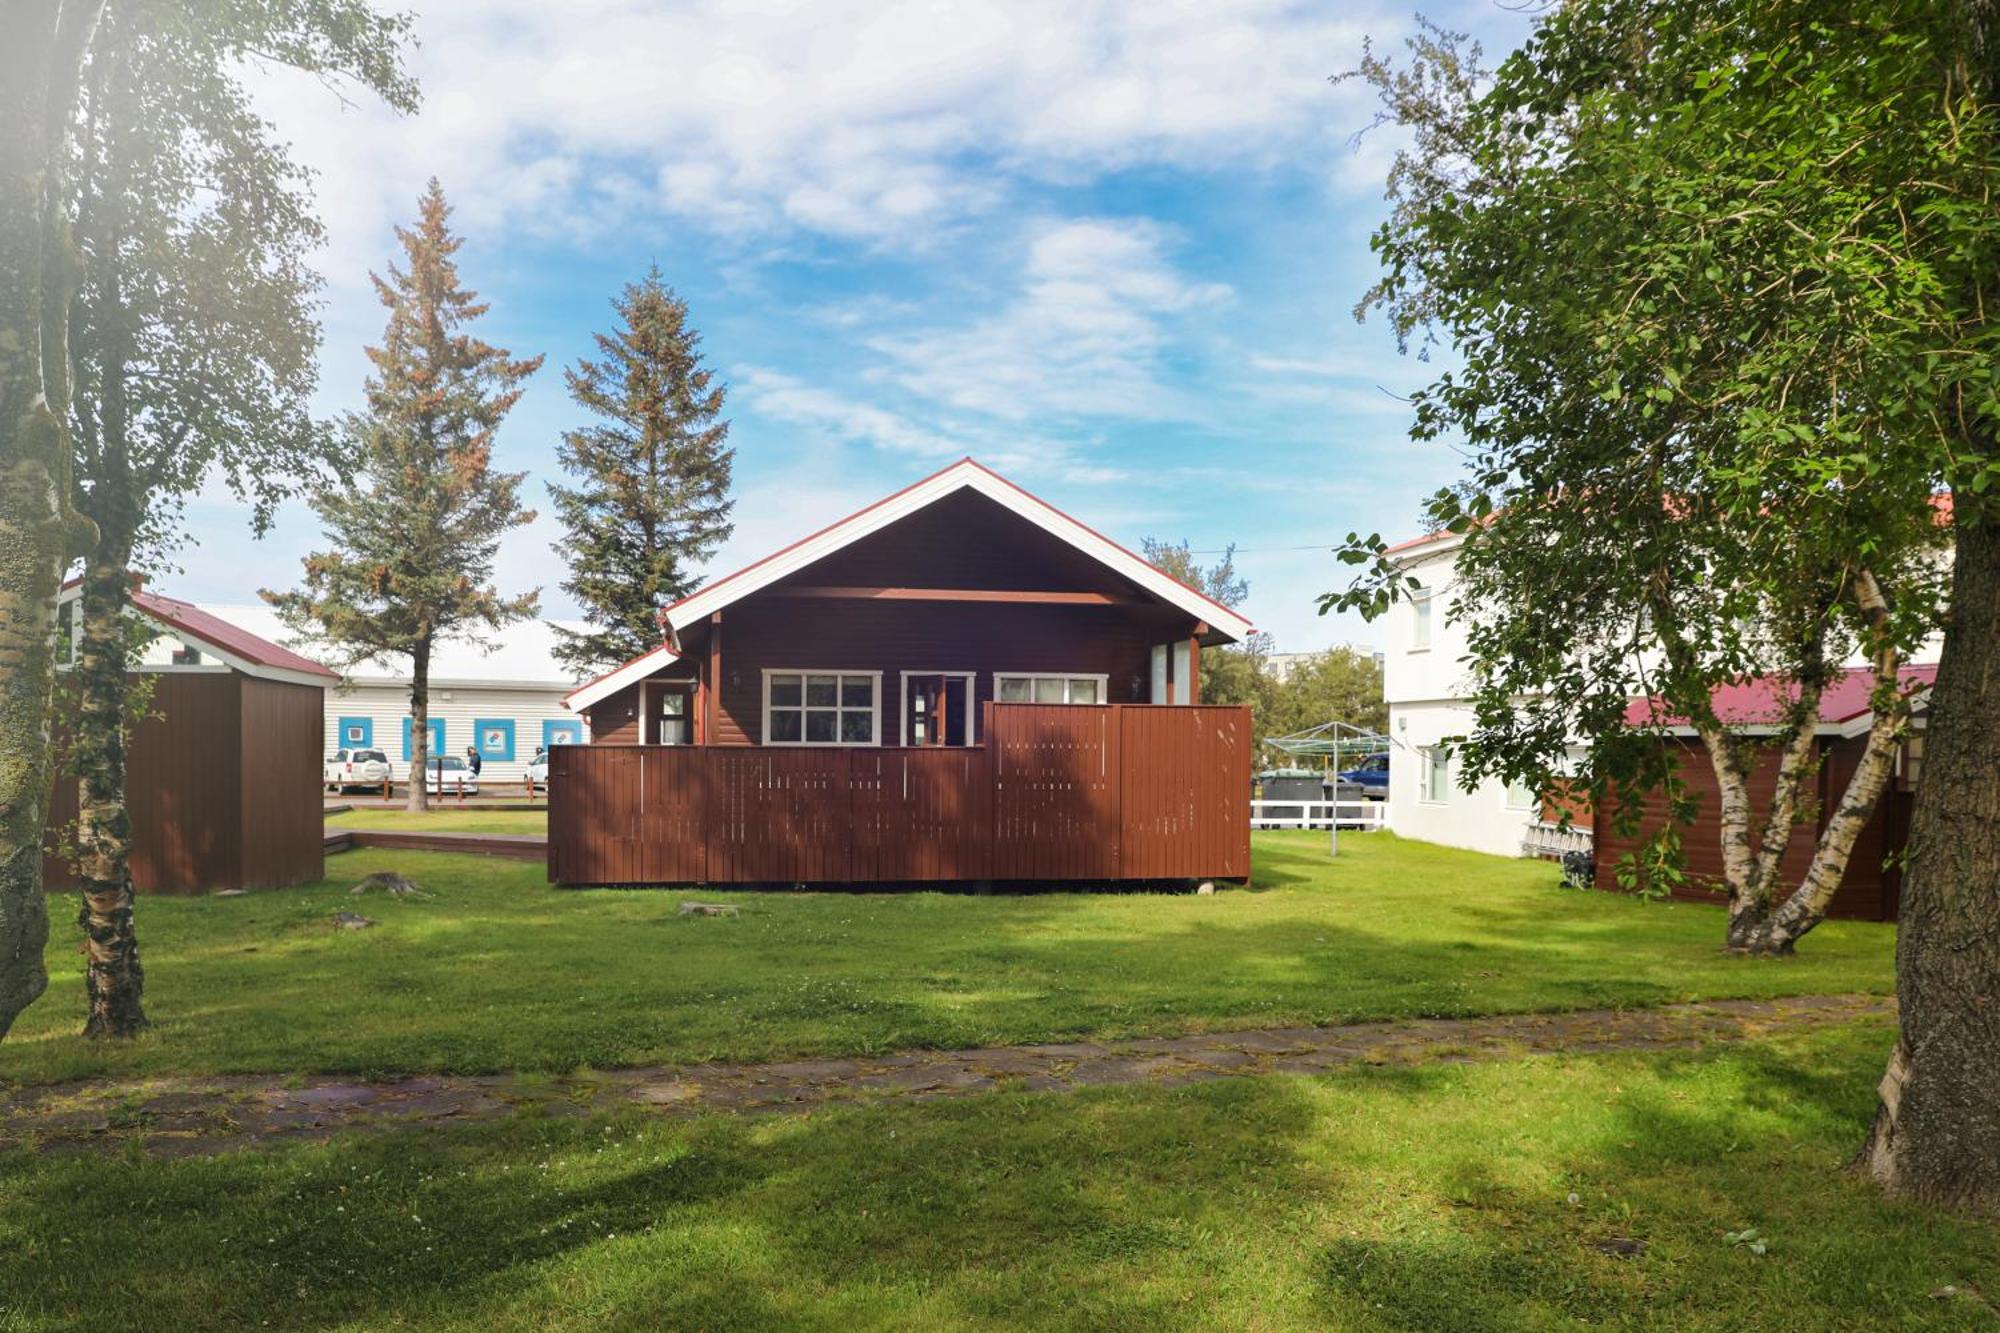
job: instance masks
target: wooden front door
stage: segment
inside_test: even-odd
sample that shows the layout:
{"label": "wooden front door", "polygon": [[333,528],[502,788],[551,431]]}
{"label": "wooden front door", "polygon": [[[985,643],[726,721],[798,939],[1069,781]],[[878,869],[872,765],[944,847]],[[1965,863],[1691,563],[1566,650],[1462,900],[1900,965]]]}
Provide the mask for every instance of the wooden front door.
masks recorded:
{"label": "wooden front door", "polygon": [[905,677],[904,734],[906,744],[913,747],[971,745],[973,736],[971,678],[964,675],[938,673]]}

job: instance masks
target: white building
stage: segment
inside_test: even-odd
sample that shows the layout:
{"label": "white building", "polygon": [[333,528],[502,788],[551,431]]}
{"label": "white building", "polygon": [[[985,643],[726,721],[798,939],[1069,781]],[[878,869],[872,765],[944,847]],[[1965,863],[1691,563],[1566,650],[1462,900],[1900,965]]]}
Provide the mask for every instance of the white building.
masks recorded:
{"label": "white building", "polygon": [[[579,680],[554,657],[555,627],[582,628],[579,623],[528,620],[489,634],[494,646],[489,650],[460,639],[439,643],[430,666],[429,753],[459,755],[474,746],[482,758],[482,777],[498,783],[520,782],[537,746],[586,741],[582,719],[562,708],[561,699]],[[386,754],[400,781],[410,755],[409,664],[400,658],[362,663],[325,692],[327,752],[343,747],[377,748]],[[281,644],[295,638],[268,605],[210,607],[216,615]],[[326,657],[304,644],[307,655]]]}
{"label": "white building", "polygon": [[1459,760],[1440,745],[1443,738],[1470,733],[1475,721],[1469,698],[1464,627],[1452,624],[1449,616],[1456,554],[1463,539],[1457,534],[1439,533],[1390,548],[1400,569],[1421,586],[1393,604],[1385,617],[1384,691],[1392,749],[1387,815],[1389,827],[1400,836],[1499,855],[1523,855],[1529,841],[1548,842],[1538,802],[1531,790],[1487,780],[1470,792],[1459,789]]}

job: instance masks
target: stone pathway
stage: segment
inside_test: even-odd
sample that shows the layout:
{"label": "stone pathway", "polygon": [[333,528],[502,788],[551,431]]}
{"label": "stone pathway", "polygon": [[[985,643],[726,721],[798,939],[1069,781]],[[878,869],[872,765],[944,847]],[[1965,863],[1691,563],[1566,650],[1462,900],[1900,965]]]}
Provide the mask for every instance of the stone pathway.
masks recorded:
{"label": "stone pathway", "polygon": [[1503,1059],[1528,1054],[1681,1048],[1894,1015],[1892,998],[1842,995],[1763,1001],[1712,1001],[1656,1008],[1219,1032],[1176,1037],[792,1060],[777,1063],[641,1068],[527,1081],[516,1075],[426,1076],[387,1082],[356,1082],[325,1078],[280,1081],[257,1075],[47,1085],[0,1093],[0,1146],[50,1151],[122,1150],[130,1143],[162,1155],[199,1155],[407,1124],[478,1120],[521,1110],[580,1116],[632,1105],[670,1116],[795,1111],[839,1102],[960,1096],[998,1090],[1061,1092],[1081,1087],[1142,1083],[1159,1086],[1273,1073],[1318,1073],[1353,1064],[1394,1065]]}

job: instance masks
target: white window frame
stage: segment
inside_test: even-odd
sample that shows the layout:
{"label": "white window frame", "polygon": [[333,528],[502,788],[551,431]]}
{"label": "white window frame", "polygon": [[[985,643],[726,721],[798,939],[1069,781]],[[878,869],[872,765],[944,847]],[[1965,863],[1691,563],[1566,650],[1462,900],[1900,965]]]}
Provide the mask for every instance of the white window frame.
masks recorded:
{"label": "white window frame", "polygon": [[[763,668],[761,684],[761,720],[760,745],[789,748],[881,748],[882,670],[823,668]],[[805,684],[803,678],[816,675],[831,675],[837,679],[850,677],[870,679],[872,685],[871,740],[866,742],[843,741],[838,738],[838,724],[833,741],[813,741],[805,738],[805,726],[802,718],[801,739],[797,741],[771,741],[771,678],[781,675],[801,677],[801,713],[806,711],[803,703]],[[845,709],[836,702],[835,712],[860,710]],[[836,698],[841,687],[836,684]]]}
{"label": "white window frame", "polygon": [[912,677],[938,677],[963,679],[966,686],[966,696],[969,713],[967,728],[968,739],[965,746],[944,746],[938,748],[970,748],[979,744],[978,728],[977,673],[973,671],[947,670],[905,670],[900,671],[899,706],[899,746],[909,748],[909,683]]}
{"label": "white window frame", "polygon": [[[1034,683],[1043,680],[1063,680],[1065,698],[1060,706],[1102,706],[1108,703],[1108,674],[1081,672],[1044,671],[1036,672],[1010,671],[993,673],[993,697],[996,702],[1002,702],[1002,683],[1006,681],[1022,680],[1030,682],[1030,693],[1034,693]],[[1067,696],[1070,692],[1070,681],[1089,680],[1096,683],[1098,697],[1095,704],[1073,705]],[[1024,702],[1037,702],[1032,699]]]}
{"label": "white window frame", "polygon": [[[1508,812],[1538,812],[1542,804],[1528,784],[1519,784],[1509,781],[1504,784],[1503,805]],[[1517,803],[1516,797],[1517,791],[1525,794],[1524,798]]]}
{"label": "white window frame", "polygon": [[1408,652],[1428,652],[1432,645],[1435,589],[1419,586],[1410,591],[1410,602],[1412,610],[1411,630]]}
{"label": "white window frame", "polygon": [[[1419,747],[1425,761],[1419,770],[1419,799],[1422,804],[1441,805],[1447,802],[1451,788],[1450,771],[1450,751],[1442,745]],[[1442,758],[1442,792],[1433,793],[1433,780],[1439,776],[1439,762]]]}

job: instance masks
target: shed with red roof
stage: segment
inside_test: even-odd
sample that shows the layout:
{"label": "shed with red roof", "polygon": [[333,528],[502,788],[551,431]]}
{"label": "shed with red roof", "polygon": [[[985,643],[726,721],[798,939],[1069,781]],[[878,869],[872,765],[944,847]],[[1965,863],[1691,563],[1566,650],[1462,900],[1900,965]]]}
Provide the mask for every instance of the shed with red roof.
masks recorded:
{"label": "shed with red roof", "polygon": [[[324,815],[320,789],[324,692],[338,681],[337,673],[290,649],[245,630],[195,605],[142,587],[131,593],[131,610],[157,632],[131,669],[147,677],[150,693],[144,717],[132,724],[127,738],[126,799],[132,826],[134,888],[146,893],[200,893],[219,889],[284,887],[323,876]],[[59,849],[77,810],[77,781],[59,765],[50,801],[43,881],[51,889],[74,887],[74,875]],[[65,587],[60,621],[67,632],[78,589]]]}
{"label": "shed with red roof", "polygon": [[[1916,739],[1899,754],[1896,774],[1857,842],[1829,916],[1893,922],[1900,902],[1900,856],[1907,839],[1909,814],[1921,753],[1924,697],[1936,676],[1934,663],[1904,667],[1902,689],[1914,699]],[[1816,725],[1820,762],[1805,822],[1796,827],[1782,864],[1783,883],[1795,885],[1803,878],[1828,813],[1837,803],[1860,760],[1871,720],[1872,673],[1856,668],[1843,671],[1822,692]],[[1695,825],[1681,830],[1688,884],[1674,889],[1675,898],[1719,902],[1723,873],[1719,840],[1719,790],[1708,753],[1685,718],[1669,715],[1653,700],[1637,699],[1627,708],[1627,725],[1656,727],[1673,755],[1681,778],[1700,801]],[[1772,678],[1755,678],[1719,687],[1712,698],[1718,718],[1738,733],[1776,732],[1796,694],[1796,684]],[[1618,861],[1664,827],[1669,818],[1664,799],[1654,792],[1641,803],[1639,824],[1633,833],[1620,833],[1613,818],[1596,820],[1596,880],[1599,888],[1616,889]],[[1774,749],[1762,752],[1749,780],[1754,828],[1761,824],[1776,783],[1779,759]]]}

